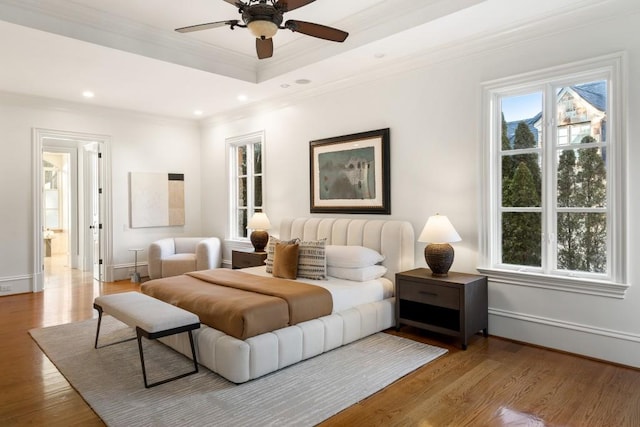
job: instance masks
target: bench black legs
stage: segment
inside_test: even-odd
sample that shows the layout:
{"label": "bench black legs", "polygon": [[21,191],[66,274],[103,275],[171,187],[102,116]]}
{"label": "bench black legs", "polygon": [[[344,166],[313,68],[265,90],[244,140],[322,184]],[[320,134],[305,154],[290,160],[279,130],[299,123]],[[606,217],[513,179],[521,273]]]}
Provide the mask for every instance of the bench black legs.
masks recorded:
{"label": "bench black legs", "polygon": [[[153,387],[159,385],[194,374],[198,372],[198,366],[194,343],[193,339],[192,330],[199,328],[199,324],[195,325],[189,325],[182,327],[154,333],[149,333],[138,327],[136,327],[138,345],[140,358],[143,374],[144,383],[146,388]],[[143,336],[148,339],[154,339],[182,332],[188,332],[192,354],[192,358],[194,366],[194,370],[186,373],[150,384],[148,383],[145,365],[143,349],[141,340]]]}
{"label": "bench black legs", "polygon": [[[195,323],[161,331],[150,333],[137,326],[136,331],[140,359],[145,387],[148,388],[159,385],[194,374],[198,372],[198,365],[193,336],[192,331],[200,327],[200,323]],[[147,378],[142,342],[142,336],[151,340],[180,333],[187,332],[189,337],[190,344],[194,369],[192,371],[185,373],[166,379],[149,384]],[[103,312],[102,306],[94,303],[94,307],[99,313],[94,348],[98,349],[98,342]],[[111,345],[133,340],[134,338],[129,339],[106,345]]]}

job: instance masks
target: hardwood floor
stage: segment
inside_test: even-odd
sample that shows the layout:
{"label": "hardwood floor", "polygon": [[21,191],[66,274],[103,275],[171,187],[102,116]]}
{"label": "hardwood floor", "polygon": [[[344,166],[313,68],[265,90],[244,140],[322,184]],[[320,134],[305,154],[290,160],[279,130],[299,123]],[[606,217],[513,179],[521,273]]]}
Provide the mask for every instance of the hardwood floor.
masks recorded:
{"label": "hardwood floor", "polygon": [[[322,426],[533,426],[640,426],[640,370],[622,367],[491,337],[474,336],[467,351],[458,350],[454,342],[406,326],[397,335],[448,348],[448,354],[405,377],[380,392],[325,421]],[[0,297],[0,426],[45,425],[49,426],[104,425],[101,421],[44,355],[28,334],[28,329],[72,322],[97,317],[92,305],[95,296],[138,289],[138,285],[126,281],[97,285],[89,275],[65,270],[48,278],[44,292]]]}

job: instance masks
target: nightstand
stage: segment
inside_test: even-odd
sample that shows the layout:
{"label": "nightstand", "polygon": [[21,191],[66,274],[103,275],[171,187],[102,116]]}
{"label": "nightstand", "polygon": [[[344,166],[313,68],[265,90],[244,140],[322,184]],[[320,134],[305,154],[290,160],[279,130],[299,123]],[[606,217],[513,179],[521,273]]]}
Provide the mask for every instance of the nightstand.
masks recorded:
{"label": "nightstand", "polygon": [[264,265],[267,257],[267,253],[263,252],[232,250],[232,268],[236,269],[260,266]]}
{"label": "nightstand", "polygon": [[460,338],[462,349],[466,350],[469,337],[482,330],[484,337],[488,336],[488,309],[487,280],[486,276],[449,272],[447,277],[433,277],[430,270],[424,267],[396,274],[396,329],[402,324],[414,326],[422,329]]}

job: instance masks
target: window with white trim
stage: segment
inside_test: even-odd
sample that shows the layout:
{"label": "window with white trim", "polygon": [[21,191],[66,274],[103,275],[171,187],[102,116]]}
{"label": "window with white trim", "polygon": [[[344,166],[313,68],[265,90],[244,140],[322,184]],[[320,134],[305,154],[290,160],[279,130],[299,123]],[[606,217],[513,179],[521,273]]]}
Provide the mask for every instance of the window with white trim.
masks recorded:
{"label": "window with white trim", "polygon": [[247,222],[254,213],[263,211],[263,191],[264,164],[263,160],[264,144],[264,132],[257,132],[247,135],[227,139],[229,163],[229,177],[230,213],[229,236],[231,240],[247,240]]}
{"label": "window with white trim", "polygon": [[483,189],[485,205],[482,238],[483,264],[479,270],[503,282],[617,297],[623,297],[627,287],[625,269],[624,141],[622,122],[621,54],[488,83],[484,87],[486,115],[485,168],[486,173]]}

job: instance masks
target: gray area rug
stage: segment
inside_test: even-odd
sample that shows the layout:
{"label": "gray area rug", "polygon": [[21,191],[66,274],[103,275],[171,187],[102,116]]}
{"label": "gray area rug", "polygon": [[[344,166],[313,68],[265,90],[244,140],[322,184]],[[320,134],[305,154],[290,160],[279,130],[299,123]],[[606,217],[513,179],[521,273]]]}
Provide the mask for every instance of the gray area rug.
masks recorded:
{"label": "gray area rug", "polygon": [[[30,334],[50,359],[108,426],[299,426],[314,425],[369,396],[423,365],[446,353],[447,350],[387,334],[379,333],[345,346],[249,382],[237,385],[202,367],[199,373],[149,389],[144,388],[136,340],[97,349],[93,348],[97,319],[87,321],[31,330]],[[192,370],[192,362],[164,345],[143,339],[148,378],[151,382]],[[99,345],[135,336],[132,329],[110,316],[104,316]]]}

